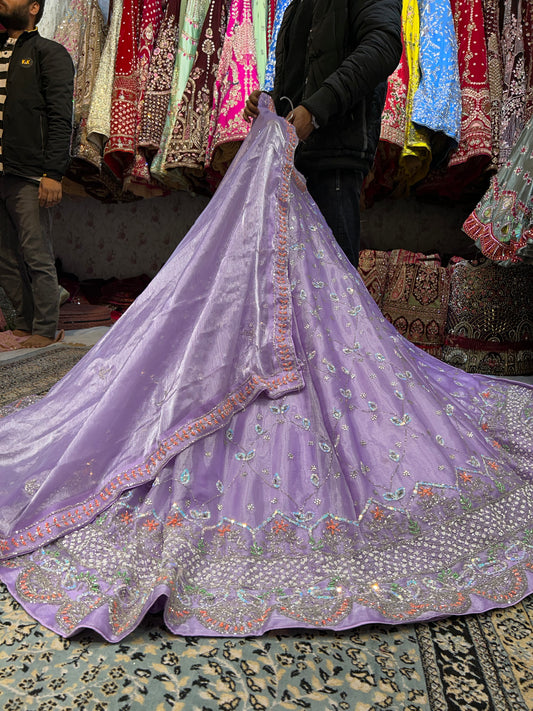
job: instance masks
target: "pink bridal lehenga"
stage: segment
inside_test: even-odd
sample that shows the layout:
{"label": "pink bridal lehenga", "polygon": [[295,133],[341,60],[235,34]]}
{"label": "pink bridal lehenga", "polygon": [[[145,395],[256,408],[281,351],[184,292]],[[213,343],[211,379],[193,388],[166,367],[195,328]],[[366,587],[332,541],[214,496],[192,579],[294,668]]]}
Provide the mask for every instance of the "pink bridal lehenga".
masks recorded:
{"label": "pink bridal lehenga", "polygon": [[214,198],[162,270],[114,327],[44,398],[23,409],[15,403],[0,423],[0,577],[23,607],[44,625],[65,636],[90,627],[112,642],[134,630],[148,610],[163,609],[167,627],[183,635],[256,635],[273,628],[301,627],[342,629],[369,623],[400,623],[509,606],[531,592],[533,576],[532,464],[533,389],[515,382],[468,374],[445,365],[409,343],[385,320],[358,275],[338,247],[294,166],[295,130],[272,112],[268,97],[262,96],[260,114]]}

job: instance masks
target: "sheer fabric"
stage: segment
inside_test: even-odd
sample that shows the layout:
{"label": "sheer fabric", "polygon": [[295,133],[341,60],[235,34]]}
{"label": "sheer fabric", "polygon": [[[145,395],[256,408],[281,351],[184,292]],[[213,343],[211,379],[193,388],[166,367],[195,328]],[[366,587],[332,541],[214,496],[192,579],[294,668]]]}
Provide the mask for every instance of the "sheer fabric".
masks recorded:
{"label": "sheer fabric", "polygon": [[263,94],[260,116],[210,204],[159,274],[101,342],[42,400],[0,421],[0,577],[29,612],[63,636],[89,626],[111,641],[123,638],[155,604],[163,603],[167,626],[180,634],[248,635],[279,627],[346,628],[370,622],[399,623],[508,606],[532,590],[532,466],[533,388],[464,373],[443,364],[404,340],[384,317],[336,243],[294,166],[295,130],[273,112]]}
{"label": "sheer fabric", "polygon": [[53,0],[55,1],[46,3],[42,17],[38,25],[39,34],[49,39],[54,39],[55,32],[67,13],[71,4],[70,0]]}

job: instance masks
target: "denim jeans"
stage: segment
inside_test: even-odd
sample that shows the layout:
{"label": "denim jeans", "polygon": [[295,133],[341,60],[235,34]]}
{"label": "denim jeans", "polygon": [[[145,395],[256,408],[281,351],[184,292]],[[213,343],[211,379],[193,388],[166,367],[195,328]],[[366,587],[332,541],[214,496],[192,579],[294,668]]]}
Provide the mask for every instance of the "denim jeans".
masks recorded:
{"label": "denim jeans", "polygon": [[0,284],[13,304],[16,314],[15,328],[46,337],[55,338],[59,313],[59,290],[50,233],[50,223],[51,217],[48,209],[39,207],[38,184],[12,175],[0,176]]}
{"label": "denim jeans", "polygon": [[317,204],[336,240],[352,264],[357,268],[359,257],[360,229],[360,198],[364,177],[364,173],[360,171],[335,169],[337,170],[325,170],[308,173],[306,177],[309,192]]}

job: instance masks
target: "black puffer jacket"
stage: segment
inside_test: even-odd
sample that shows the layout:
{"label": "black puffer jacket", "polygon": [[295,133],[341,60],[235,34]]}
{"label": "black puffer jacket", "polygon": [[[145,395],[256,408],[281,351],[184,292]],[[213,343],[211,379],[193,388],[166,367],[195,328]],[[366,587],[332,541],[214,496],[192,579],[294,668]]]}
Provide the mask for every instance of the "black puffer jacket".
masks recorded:
{"label": "black puffer jacket", "polygon": [[[3,119],[2,154],[5,173],[25,177],[38,178],[44,175],[60,181],[68,166],[72,125],[74,68],[70,55],[62,45],[40,36],[37,30],[22,32],[17,40],[10,60],[7,79],[7,94],[4,106]],[[7,33],[0,33],[0,45],[4,44]]]}
{"label": "black puffer jacket", "polygon": [[[277,43],[275,83],[273,97],[278,113],[286,116],[290,109],[285,97],[290,97],[296,105],[301,103],[312,113],[319,125],[306,142],[299,145],[295,158],[296,167],[305,174],[316,170],[341,168],[368,171],[372,163],[379,138],[381,114],[385,99],[387,77],[394,71],[401,57],[401,0],[294,0],[285,12]],[[295,32],[294,21],[300,26],[311,26],[305,43],[294,39],[302,35]],[[295,79],[295,66],[301,68],[301,78]]]}

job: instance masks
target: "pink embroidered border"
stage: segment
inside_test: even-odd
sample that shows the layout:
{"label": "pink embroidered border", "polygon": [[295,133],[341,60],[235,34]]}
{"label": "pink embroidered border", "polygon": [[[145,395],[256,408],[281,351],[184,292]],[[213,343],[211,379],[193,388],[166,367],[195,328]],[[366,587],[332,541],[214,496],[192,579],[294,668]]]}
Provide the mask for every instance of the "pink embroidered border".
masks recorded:
{"label": "pink embroidered border", "polygon": [[291,336],[292,316],[288,270],[288,200],[290,180],[294,170],[293,156],[297,141],[295,130],[289,125],[279,193],[278,224],[273,282],[275,292],[274,339],[274,348],[283,372],[268,379],[253,374],[236,392],[229,395],[206,414],[190,422],[162,440],[158,448],[146,457],[143,461],[114,476],[91,501],[69,507],[7,538],[0,538],[0,560],[27,553],[58,537],[58,531],[74,530],[112,504],[125,491],[153,479],[166,463],[195,441],[223,426],[226,419],[243,408],[265,389],[271,396],[288,388],[293,389],[303,387],[303,379],[298,369]]}
{"label": "pink embroidered border", "polygon": [[463,225],[463,229],[475,242],[484,255],[494,261],[505,261],[509,260],[514,263],[519,263],[523,260],[515,253],[530,240],[533,240],[533,230],[528,230],[522,233],[520,240],[509,245],[502,244],[493,233],[490,224],[486,224],[480,221],[476,214],[472,213],[467,219]]}

